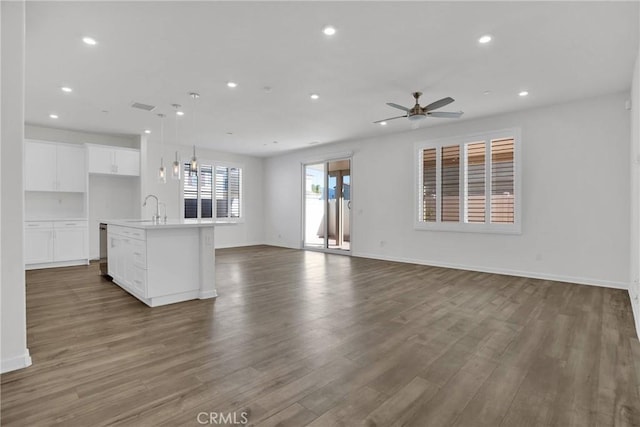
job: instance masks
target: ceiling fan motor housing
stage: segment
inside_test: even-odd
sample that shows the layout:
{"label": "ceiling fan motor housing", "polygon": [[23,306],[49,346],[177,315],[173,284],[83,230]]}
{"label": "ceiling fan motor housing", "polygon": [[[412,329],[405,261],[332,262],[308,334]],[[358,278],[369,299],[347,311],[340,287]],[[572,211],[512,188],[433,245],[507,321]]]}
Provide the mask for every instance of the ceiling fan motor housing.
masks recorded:
{"label": "ceiling fan motor housing", "polygon": [[422,94],[422,92],[414,92],[412,94],[415,99],[416,102],[414,106],[408,113],[407,119],[412,120],[418,120],[422,119],[426,117],[426,114],[424,110],[419,104],[419,98]]}

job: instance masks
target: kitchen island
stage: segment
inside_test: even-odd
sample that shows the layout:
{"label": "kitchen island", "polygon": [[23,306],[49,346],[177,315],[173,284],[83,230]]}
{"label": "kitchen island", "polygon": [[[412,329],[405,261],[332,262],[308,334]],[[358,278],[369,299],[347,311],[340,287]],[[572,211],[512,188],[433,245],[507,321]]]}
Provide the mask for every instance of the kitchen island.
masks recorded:
{"label": "kitchen island", "polygon": [[215,256],[214,231],[216,226],[233,224],[229,222],[206,220],[172,220],[164,222],[119,219],[102,221],[108,225],[107,236],[108,273],[113,278],[113,282],[150,307],[154,307],[188,300],[213,298],[217,296],[215,284]]}

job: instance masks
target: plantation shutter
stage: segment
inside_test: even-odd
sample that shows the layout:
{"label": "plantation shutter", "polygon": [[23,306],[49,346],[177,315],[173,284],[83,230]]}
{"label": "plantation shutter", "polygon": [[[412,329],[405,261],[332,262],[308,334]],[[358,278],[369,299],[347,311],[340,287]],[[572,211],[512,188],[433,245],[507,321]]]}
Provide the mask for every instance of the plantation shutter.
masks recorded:
{"label": "plantation shutter", "polygon": [[442,148],[441,161],[441,221],[446,222],[459,222],[460,218],[460,145],[448,146]]}
{"label": "plantation shutter", "polygon": [[212,218],[213,178],[213,167],[210,165],[200,165],[200,172],[201,184],[200,190],[201,218]]}
{"label": "plantation shutter", "polygon": [[197,172],[190,173],[190,163],[184,163],[183,169],[184,210],[184,218],[197,218],[198,190],[198,176]]}
{"label": "plantation shutter", "polygon": [[422,183],[422,220],[426,222],[436,222],[436,172],[436,151],[435,147],[430,149],[424,149],[422,153],[423,170]]}
{"label": "plantation shutter", "polygon": [[497,223],[510,224],[514,223],[514,189],[515,185],[514,164],[514,138],[491,140],[491,223]]}
{"label": "plantation shutter", "polygon": [[229,194],[228,187],[229,189],[228,167],[218,166],[216,168],[215,186],[216,200],[216,218],[229,218]]}
{"label": "plantation shutter", "polygon": [[229,168],[229,209],[230,217],[235,218],[240,218],[241,176],[241,169],[237,168]]}
{"label": "plantation shutter", "polygon": [[486,146],[485,142],[466,143],[466,154],[467,160],[466,164],[465,183],[465,221],[469,223],[484,223],[486,214],[485,201],[486,203],[485,190],[485,156]]}

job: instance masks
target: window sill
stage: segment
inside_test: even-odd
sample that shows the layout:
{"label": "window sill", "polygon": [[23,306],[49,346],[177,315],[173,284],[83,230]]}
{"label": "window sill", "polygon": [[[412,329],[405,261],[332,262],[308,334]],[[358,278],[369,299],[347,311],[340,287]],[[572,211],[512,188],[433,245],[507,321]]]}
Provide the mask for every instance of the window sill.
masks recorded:
{"label": "window sill", "polygon": [[223,217],[219,218],[214,218],[219,221],[223,221],[237,223],[244,223],[245,221],[245,219],[241,217],[242,218],[232,218]]}
{"label": "window sill", "polygon": [[520,224],[480,224],[458,223],[431,223],[419,222],[414,224],[414,229],[421,231],[438,231],[453,232],[474,233],[497,234],[505,234],[518,235],[522,234],[521,228]]}

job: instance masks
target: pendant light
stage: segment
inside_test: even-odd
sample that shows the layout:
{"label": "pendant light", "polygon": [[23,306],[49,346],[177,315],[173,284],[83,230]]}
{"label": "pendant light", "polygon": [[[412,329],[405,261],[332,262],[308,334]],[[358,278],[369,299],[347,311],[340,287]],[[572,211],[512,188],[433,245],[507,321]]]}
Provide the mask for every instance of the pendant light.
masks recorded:
{"label": "pendant light", "polygon": [[164,146],[164,120],[165,114],[158,114],[158,117],[160,117],[161,123],[161,145],[160,143],[161,158],[160,167],[158,171],[158,183],[166,183],[166,170],[164,166],[163,160]]}
{"label": "pendant light", "polygon": [[193,147],[193,155],[190,162],[190,172],[192,173],[196,173],[197,171],[198,166],[197,163],[197,159],[195,149],[195,144]]}
{"label": "pendant light", "polygon": [[[196,154],[196,147],[194,143],[193,148],[193,155],[190,162],[190,174],[197,173],[198,167],[197,159]],[[196,115],[195,111],[196,109],[196,100],[201,96],[195,92],[190,92],[189,95],[193,99],[194,103],[193,114],[193,129],[196,133],[196,125],[195,127]]]}
{"label": "pendant light", "polygon": [[[180,180],[181,174],[181,170],[182,168],[178,158],[178,152],[176,151],[175,155],[175,159],[172,165],[172,172],[171,170],[172,179],[176,180]],[[179,116],[178,112],[180,111],[181,105],[179,104],[171,104],[175,111],[175,144],[179,146],[178,131],[178,116]]]}
{"label": "pendant light", "polygon": [[176,151],[175,154],[175,159],[172,165],[172,167],[171,176],[173,180],[180,180],[181,174],[181,170],[180,163],[178,157],[178,151]]}

